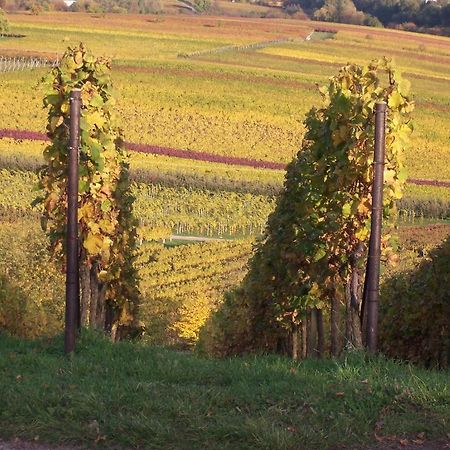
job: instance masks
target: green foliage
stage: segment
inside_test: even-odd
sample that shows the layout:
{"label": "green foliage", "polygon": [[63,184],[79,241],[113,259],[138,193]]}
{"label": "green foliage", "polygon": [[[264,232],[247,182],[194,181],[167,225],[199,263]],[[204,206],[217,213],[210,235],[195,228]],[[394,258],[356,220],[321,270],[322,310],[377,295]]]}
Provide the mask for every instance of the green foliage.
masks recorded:
{"label": "green foliage", "polygon": [[43,221],[50,239],[54,255],[62,256],[65,240],[68,130],[70,106],[68,101],[73,88],[81,88],[82,108],[80,123],[81,130],[79,192],[79,235],[82,249],[80,254],[81,264],[93,271],[93,276],[106,287],[105,300],[116,308],[116,319],[122,324],[130,324],[138,297],[132,259],[135,244],[136,222],[131,213],[133,198],[129,192],[128,167],[128,156],[123,147],[122,134],[113,111],[115,102],[111,79],[111,64],[109,59],[96,57],[83,44],[67,49],[59,66],[54,68],[45,80],[48,86],[43,105],[48,108],[48,118],[47,133],[52,142],[44,151],[45,165],[41,171],[39,187],[43,189],[43,195],[36,200],[44,206]]}
{"label": "green foliage", "polygon": [[447,0],[430,1],[414,0],[287,0],[284,7],[289,10],[298,5],[313,18],[317,20],[330,21],[373,26],[403,26],[407,23],[411,28],[424,27],[443,27],[438,31],[444,34],[448,34],[450,25],[450,6]]}
{"label": "green foliage", "polygon": [[317,20],[334,22],[338,22],[360,24],[364,23],[364,13],[357,10],[352,0],[326,0],[324,6],[314,12],[313,18]]}
{"label": "green foliage", "polygon": [[413,268],[407,272],[394,275],[383,284],[380,317],[380,340],[382,352],[390,356],[429,366],[447,367],[449,362],[450,332],[450,236],[446,241],[432,251],[427,258],[417,267]]}
{"label": "green foliage", "polygon": [[[287,169],[284,191],[279,198],[275,211],[270,215],[264,237],[259,243],[241,290],[234,294],[234,308],[245,310],[238,315],[245,318],[242,335],[224,332],[223,339],[213,347],[223,347],[221,353],[233,353],[247,346],[247,350],[276,350],[292,325],[301,321],[306,308],[313,307],[323,308],[329,306],[331,294],[348,282],[352,264],[352,256],[366,249],[370,232],[371,186],[373,175],[374,108],[377,102],[384,101],[389,105],[386,134],[386,153],[383,218],[395,217],[395,202],[401,198],[406,175],[402,160],[402,154],[412,128],[408,117],[414,106],[408,96],[408,85],[386,59],[364,67],[349,65],[342,68],[338,75],[331,79],[329,86],[320,89],[325,103],[321,109],[312,108],[305,119],[306,132],[301,151]],[[393,253],[385,239],[385,257],[393,259]],[[225,324],[226,330],[237,328],[233,325]]]}
{"label": "green foliage", "polygon": [[9,23],[5,13],[1,7],[0,10],[0,36],[5,33],[9,32]]}
{"label": "green foliage", "polygon": [[0,329],[6,330],[10,333],[22,337],[33,338],[39,336],[56,334],[61,330],[64,311],[64,279],[62,273],[58,270],[47,251],[48,241],[35,223],[28,221],[20,223],[0,223]]}

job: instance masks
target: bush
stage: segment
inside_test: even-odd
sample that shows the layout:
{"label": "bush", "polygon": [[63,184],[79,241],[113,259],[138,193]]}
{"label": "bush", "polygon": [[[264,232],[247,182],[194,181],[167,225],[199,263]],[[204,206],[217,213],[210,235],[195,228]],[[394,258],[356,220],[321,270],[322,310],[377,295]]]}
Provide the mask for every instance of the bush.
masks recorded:
{"label": "bush", "polygon": [[382,300],[380,312],[380,342],[381,350],[389,356],[403,359],[415,363],[419,363],[428,367],[433,366],[444,367],[448,366],[450,342],[449,323],[450,313],[450,236],[446,241],[431,252],[428,259],[421,263],[419,267],[415,270],[393,276],[382,285]]}
{"label": "bush", "polygon": [[9,23],[7,19],[4,11],[0,7],[0,35],[9,32]]}
{"label": "bush", "polygon": [[14,335],[30,338],[45,335],[54,335],[62,329],[64,309],[64,277],[55,267],[48,253],[48,241],[35,223],[30,222],[19,223],[0,223],[0,328],[5,330]]}
{"label": "bush", "polygon": [[380,20],[376,17],[369,14],[365,14],[364,17],[363,24],[367,26],[376,27],[383,27],[383,25]]}

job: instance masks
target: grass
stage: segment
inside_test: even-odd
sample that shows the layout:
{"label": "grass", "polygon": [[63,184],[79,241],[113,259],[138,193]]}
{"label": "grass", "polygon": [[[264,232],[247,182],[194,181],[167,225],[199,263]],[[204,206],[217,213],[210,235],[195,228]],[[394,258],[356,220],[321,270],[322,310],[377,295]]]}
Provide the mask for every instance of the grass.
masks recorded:
{"label": "grass", "polygon": [[167,349],[126,342],[113,345],[103,338],[84,332],[74,357],[67,359],[62,354],[62,338],[31,342],[0,336],[0,437],[5,438],[18,437],[56,444],[68,443],[94,448],[209,449],[323,449],[333,447],[360,448],[373,442],[375,427],[379,436],[413,437],[422,432],[429,439],[445,438],[450,417],[448,407],[450,400],[448,372],[424,371],[377,357],[369,358],[363,354],[352,353],[339,360],[308,360],[298,363],[276,356],[254,356],[224,360],[208,360],[194,354],[174,352]]}

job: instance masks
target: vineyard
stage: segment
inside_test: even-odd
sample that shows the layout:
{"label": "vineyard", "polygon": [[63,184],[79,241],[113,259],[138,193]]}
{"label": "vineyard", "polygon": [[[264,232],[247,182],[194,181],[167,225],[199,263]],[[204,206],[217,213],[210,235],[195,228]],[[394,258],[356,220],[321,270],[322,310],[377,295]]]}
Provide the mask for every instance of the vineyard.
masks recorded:
{"label": "vineyard", "polygon": [[[0,361],[0,401],[6,412],[0,415],[0,440],[16,437],[100,448],[324,448],[363,448],[376,440],[381,449],[433,439],[440,446],[449,420],[445,373],[424,372],[361,352],[364,319],[362,276],[369,231],[375,104],[382,100],[388,103],[379,341],[383,354],[429,367],[447,367],[449,237],[450,233],[450,38],[384,29],[276,18],[255,19],[201,15],[149,15],[45,12],[38,14],[8,13],[8,38],[0,40],[0,346],[6,357]],[[78,194],[81,332],[74,357],[60,362],[65,305],[66,204],[70,195],[67,187],[69,94],[75,87],[82,99]],[[303,361],[295,362],[270,355],[236,357],[220,363],[205,357],[235,355],[248,352],[284,354]],[[220,1],[220,7],[236,10],[272,9],[264,6]],[[25,339],[45,338],[28,344]]]}
{"label": "vineyard", "polygon": [[[231,19],[165,17],[157,21],[138,17],[108,16],[108,20],[88,15],[77,15],[79,22],[68,20],[65,14],[45,14],[38,16],[10,16],[11,32],[25,37],[0,41],[1,61],[21,61],[20,71],[3,73],[0,79],[0,107],[3,112],[0,127],[0,216],[5,223],[39,222],[39,208],[31,205],[37,194],[35,173],[43,163],[46,113],[41,107],[44,88],[41,79],[50,69],[26,66],[25,61],[58,61],[67,45],[83,40],[95,51],[113,58],[113,80],[118,97],[118,115],[130,154],[130,177],[133,183],[132,192],[136,199],[134,208],[139,224],[138,233],[144,241],[152,235],[161,240],[169,234],[254,239],[261,235],[283,185],[284,168],[299,149],[304,131],[302,122],[305,113],[317,100],[317,87],[349,59],[359,64],[381,55],[394,57],[398,68],[411,83],[416,107],[414,118],[415,129],[405,155],[408,182],[403,199],[397,202],[402,224],[407,226],[446,220],[450,217],[450,148],[445,124],[450,120],[450,93],[446,87],[449,81],[450,44],[447,38],[414,35],[388,30],[363,29],[346,25],[329,25],[329,40],[304,39],[315,32],[311,22]],[[211,286],[226,286],[220,261],[204,277],[208,309],[220,298]],[[236,251],[234,264],[243,265],[240,247],[227,244],[230,252]],[[151,274],[144,271],[144,285],[155,287]],[[226,289],[239,281],[230,275]],[[184,250],[200,247],[205,244],[189,244]],[[190,293],[191,281],[181,282]],[[182,253],[175,253],[181,262],[186,256]],[[55,32],[62,38],[54,40]],[[190,294],[180,294],[184,300]],[[160,305],[163,298],[155,298]]]}

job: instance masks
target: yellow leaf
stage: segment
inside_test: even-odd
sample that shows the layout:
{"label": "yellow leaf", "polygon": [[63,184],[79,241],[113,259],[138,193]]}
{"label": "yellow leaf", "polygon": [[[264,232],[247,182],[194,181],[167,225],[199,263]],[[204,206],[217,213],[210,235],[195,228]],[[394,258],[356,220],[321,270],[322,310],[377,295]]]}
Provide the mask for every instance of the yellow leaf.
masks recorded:
{"label": "yellow leaf", "polygon": [[395,181],[396,174],[395,170],[392,170],[388,169],[384,171],[384,179],[386,184],[393,184]]}
{"label": "yellow leaf", "polygon": [[99,234],[100,232],[100,228],[98,224],[94,222],[91,222],[86,225],[90,228],[90,233],[95,234]]}
{"label": "yellow leaf", "polygon": [[367,199],[359,204],[357,209],[358,213],[362,214],[366,214],[368,213],[370,209],[370,205]]}
{"label": "yellow leaf", "polygon": [[103,237],[97,234],[88,233],[87,237],[84,241],[83,244],[84,248],[88,251],[88,253],[92,255],[96,255],[100,253],[102,249],[103,243]]}
{"label": "yellow leaf", "polygon": [[98,223],[101,230],[107,233],[112,233],[114,230],[114,225],[110,220],[102,219]]}
{"label": "yellow leaf", "polygon": [[105,270],[101,270],[98,275],[99,280],[102,282],[104,282],[108,280],[108,272]]}
{"label": "yellow leaf", "polygon": [[57,127],[63,123],[63,116],[55,116],[50,119],[50,131],[53,132],[54,132]]}
{"label": "yellow leaf", "polygon": [[90,203],[84,203],[79,209],[78,214],[78,218],[80,219],[84,218],[85,219],[89,219],[93,217],[94,213],[94,209],[92,204]]}
{"label": "yellow leaf", "polygon": [[360,241],[364,242],[369,235],[369,231],[367,227],[363,227],[355,233],[355,237]]}
{"label": "yellow leaf", "polygon": [[83,55],[81,51],[79,51],[75,53],[74,58],[75,63],[79,66],[81,66],[83,61]]}
{"label": "yellow leaf", "polygon": [[393,91],[389,97],[388,104],[388,106],[391,108],[396,109],[401,105],[404,103],[404,99],[401,94],[398,93],[400,92],[395,91],[394,92]]}

